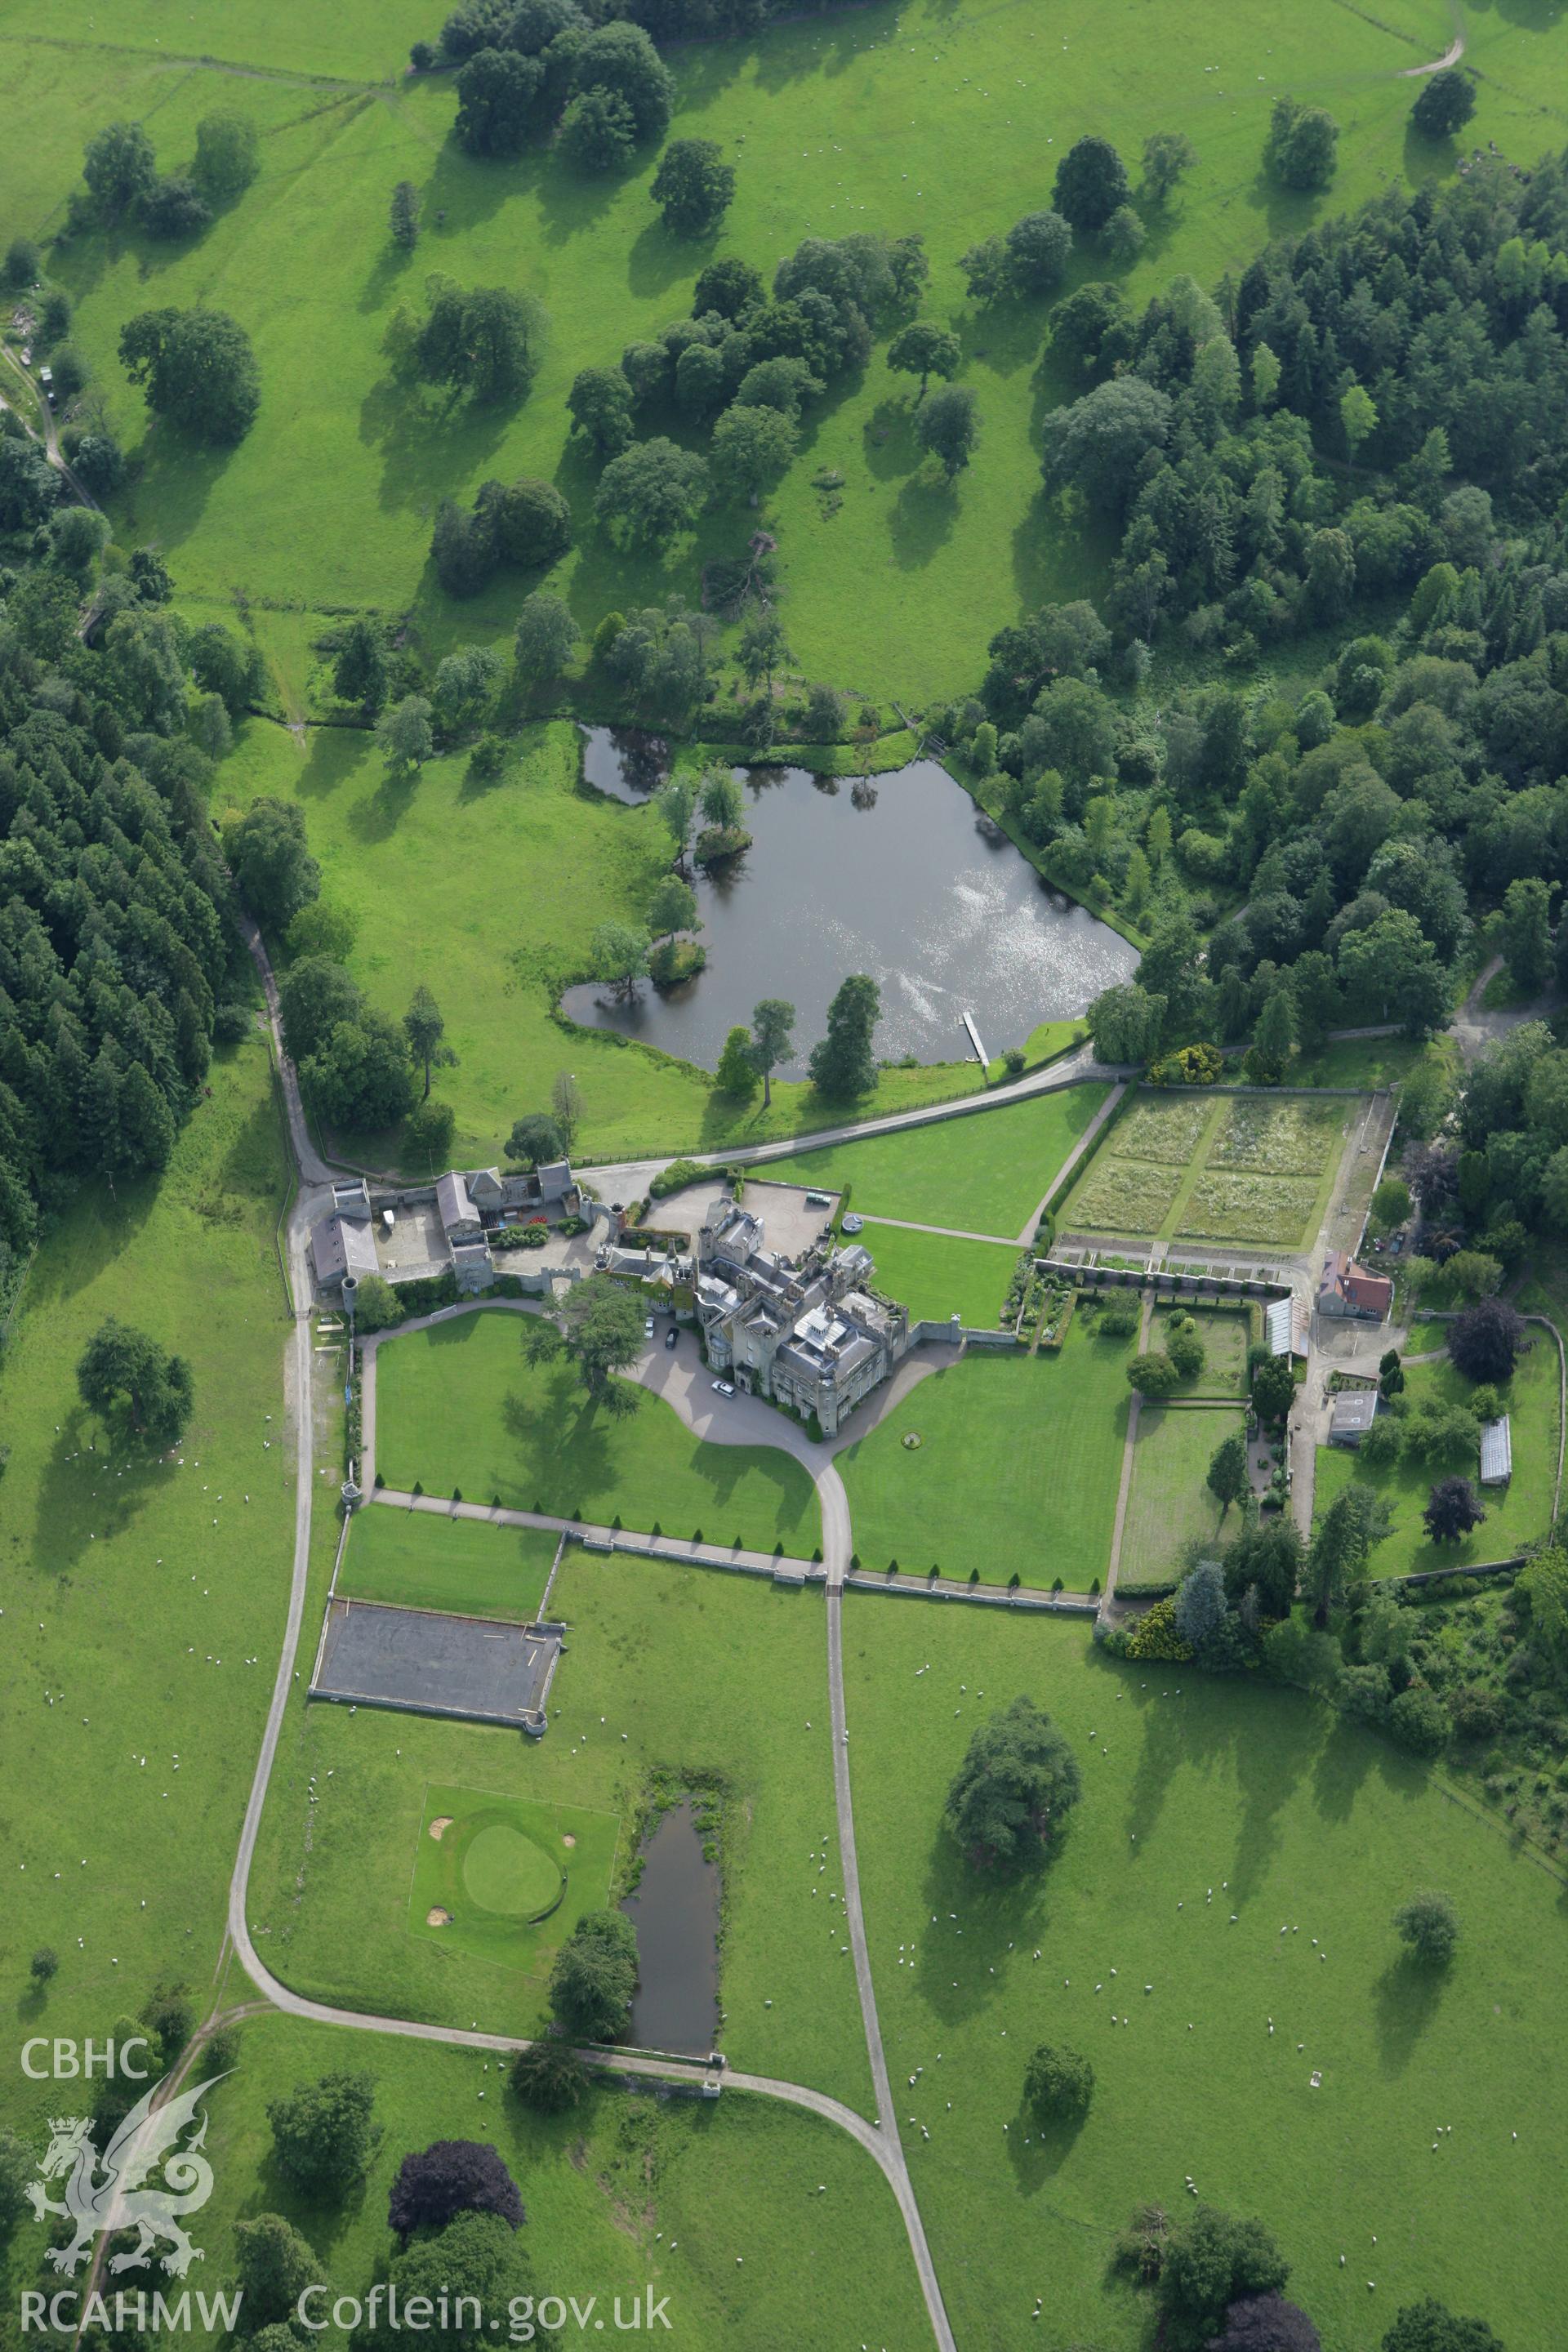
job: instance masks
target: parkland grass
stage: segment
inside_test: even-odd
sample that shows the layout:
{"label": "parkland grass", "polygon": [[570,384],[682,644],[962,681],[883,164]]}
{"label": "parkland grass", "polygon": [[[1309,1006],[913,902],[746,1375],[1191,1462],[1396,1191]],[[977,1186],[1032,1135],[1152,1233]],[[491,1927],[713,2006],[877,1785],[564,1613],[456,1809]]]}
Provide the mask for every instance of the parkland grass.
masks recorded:
{"label": "parkland grass", "polygon": [[1245,1413],[1225,1408],[1154,1406],[1143,1403],[1134,1443],[1132,1476],[1119,1568],[1119,1586],[1159,1580],[1177,1573],[1192,1543],[1214,1541],[1225,1527],[1228,1535],[1238,1522],[1235,1514],[1222,1515],[1221,1507],[1205,1482],[1215,1451],[1228,1437],[1245,1431]]}
{"label": "parkland grass", "polygon": [[[0,1769],[8,1791],[8,1867],[26,1899],[0,1916],[0,1967],[28,2032],[101,2039],[116,2016],[139,2010],[157,1982],[188,1981],[199,2000],[224,1937],[229,1873],[284,1628],[294,1516],[293,1462],[280,1374],[288,1327],[273,1235],[285,1189],[280,1128],[266,1054],[258,1042],[219,1053],[161,1181],[83,1186],[62,1207],[31,1268],[0,1370],[0,1424],[11,1455],[0,1493]],[[76,1393],[75,1363],[91,1332],[112,1313],[182,1351],[193,1365],[195,1411],[176,1459],[117,1451]],[[13,2065],[0,2086],[0,2115],[38,2121],[58,2086],[29,2084]],[[59,1971],[43,1992],[26,1992],[29,1953],[46,1943],[59,1954]]]}
{"label": "parkland grass", "polygon": [[[1480,1525],[1457,1542],[1431,1543],[1421,1519],[1433,1486],[1446,1471],[1428,1463],[1399,1462],[1376,1470],[1352,1449],[1325,1445],[1316,1451],[1315,1506],[1320,1516],[1351,1482],[1368,1486],[1392,1507],[1392,1532],[1372,1555],[1368,1572],[1375,1577],[1395,1576],[1509,1559],[1523,1546],[1545,1534],[1551,1525],[1559,1441],[1559,1377],[1557,1353],[1548,1334],[1535,1331],[1502,1395],[1510,1422],[1513,1475],[1506,1487],[1477,1488],[1487,1516]],[[1429,1400],[1468,1404],[1473,1387],[1446,1358],[1441,1363],[1408,1365],[1405,1394],[1412,1404]],[[1465,1474],[1478,1478],[1479,1461]]]}
{"label": "parkland grass", "polygon": [[[1148,2343],[1148,2304],[1109,2273],[1112,2236],[1141,2200],[1185,2212],[1190,2174],[1204,2202],[1263,2219],[1293,2264],[1291,2285],[1331,2352],[1364,2352],[1401,2306],[1433,2293],[1458,2312],[1484,2311],[1505,2341],[1547,2341],[1568,2287],[1568,2255],[1553,2232],[1500,2233],[1499,2210],[1534,2210],[1568,2155],[1568,2131],[1541,2053],[1555,2037],[1553,1953],[1563,1958],[1563,1890],[1556,1878],[1409,1758],[1297,1693],[1181,1667],[1115,1665],[1078,1628],[955,1608],[930,1613],[852,1596],[846,1603],[847,1702],[861,1876],[879,2011],[912,2175],[957,2339],[1022,2347],[1043,2335],[1030,2311],[1043,2294],[1051,2340],[1131,2352]],[[979,1721],[1023,1691],[1050,1712],[1073,1746],[1085,1782],[1060,1857],[1044,1875],[1009,1884],[971,1873],[940,1825],[945,1790]],[[1082,2052],[1096,2068],[1095,2099],[1081,2129],[1040,2135],[1019,2104],[1025,2062],[1046,2038]],[[1409,1965],[1390,1925],[1394,1907],[1427,1885],[1450,1893],[1463,1925],[1454,1968],[1435,1979]]]}
{"label": "parkland grass", "polygon": [[[232,2223],[260,2210],[281,2210],[313,2246],[330,2294],[363,2297],[395,2246],[386,2224],[388,2196],[404,2155],[460,2134],[495,2146],[522,2192],[525,2244],[536,2294],[598,2298],[595,2314],[611,2341],[616,2296],[627,2328],[634,2301],[666,2297],[670,2342],[701,2352],[770,2352],[780,2344],[919,2344],[927,2325],[900,2217],[879,2168],[842,2129],[803,2110],[728,2089],[715,2104],[594,2088],[584,2105],[559,2119],[534,2116],[508,2093],[503,2061],[483,2054],[268,2015],[243,2027],[238,2069],[209,2096],[215,2191],[200,2220],[206,2257],[195,2277],[211,2290],[233,2274]],[[265,2109],[268,2100],[340,2067],[370,2074],[384,2136],[363,2188],[335,2204],[302,2198],[276,2168]],[[37,2260],[45,2238],[30,2221],[16,2236]],[[331,2326],[317,2339],[328,2352],[342,2352],[349,2337]]]}
{"label": "parkland grass", "polygon": [[937,1123],[795,1154],[767,1165],[768,1177],[828,1190],[853,1186],[852,1205],[859,1213],[1008,1238],[1023,1232],[1068,1153],[1085,1131],[1110,1090],[1100,1084],[1074,1085],[1014,1104]]}
{"label": "parkland grass", "polygon": [[742,2068],[816,2085],[869,2113],[870,2088],[850,1962],[842,1953],[822,1595],[736,1576],[569,1550],[552,1599],[571,1631],[551,1691],[549,1733],[537,1744],[489,1727],[296,1701],[284,1726],[251,1883],[250,1907],[269,1967],[296,1990],[346,2007],[520,2032],[534,2032],[547,2014],[545,1979],[561,1915],[539,1930],[481,1920],[483,1950],[427,1927],[428,1909],[458,1906],[430,1886],[431,1820],[490,1807],[562,1808],[620,1825],[606,1850],[589,1841],[595,1868],[614,1853],[616,1894],[636,1854],[644,1807],[654,1799],[698,1790],[717,1801],[721,1895],[721,1995],[726,2053]]}
{"label": "parkland grass", "polygon": [[662,1400],[628,1386],[636,1403],[624,1417],[590,1402],[571,1367],[561,1360],[531,1366],[524,1360],[522,1318],[493,1308],[461,1317],[382,1344],[377,1365],[376,1465],[388,1488],[449,1496],[460,1487],[465,1499],[607,1524],[620,1517],[630,1528],[666,1533],[770,1551],[780,1541],[786,1552],[808,1557],[820,1539],[820,1515],[811,1478],[792,1456],[769,1447],[710,1444],[694,1436]]}
{"label": "parkland grass", "polygon": [[[252,0],[203,5],[177,33],[143,0],[109,53],[87,0],[71,0],[42,38],[12,9],[8,54],[24,71],[0,192],[12,227],[35,235],[54,226],[87,135],[117,114],[148,119],[165,169],[184,166],[195,121],[216,101],[256,107],[268,129],[261,177],[199,242],[170,255],[136,236],[79,241],[59,265],[80,301],[80,337],[142,464],[119,520],[157,529],[188,603],[228,609],[238,588],[270,652],[272,612],[414,609],[426,645],[506,635],[520,592],[510,583],[455,608],[429,585],[425,562],[436,501],[523,472],[559,478],[579,515],[578,550],[556,573],[584,627],[676,588],[696,599],[701,565],[763,525],[778,536],[793,647],[803,672],[879,697],[952,694],[973,683],[978,646],[1026,608],[1098,587],[1100,548],[1060,521],[1039,488],[1039,413],[1068,389],[1037,363],[1049,313],[1042,303],[973,307],[955,265],[965,247],[1047,198],[1053,162],[1083,132],[1110,136],[1133,167],[1145,136],[1178,120],[1193,135],[1200,163],[1175,204],[1146,210],[1149,243],[1123,283],[1134,310],[1184,270],[1208,285],[1241,269],[1267,240],[1355,205],[1392,172],[1442,173],[1449,158],[1405,141],[1411,86],[1398,72],[1443,51],[1451,29],[1437,0],[1314,25],[1162,5],[1110,18],[1076,0],[1047,26],[994,15],[877,6],[677,49],[675,135],[717,137],[740,172],[724,247],[770,271],[804,234],[922,233],[934,264],[926,314],[960,332],[985,437],[956,487],[934,484],[916,462],[910,389],[873,361],[810,416],[795,464],[763,510],[718,507],[666,557],[621,558],[590,522],[594,472],[566,443],[564,398],[574,374],[686,311],[707,248],[668,236],[647,198],[655,155],[611,183],[583,184],[551,152],[500,165],[467,158],[448,138],[456,100],[450,77],[403,78],[409,37],[438,29],[438,9],[351,10],[330,30]],[[511,415],[441,415],[416,407],[392,383],[381,345],[389,317],[434,268],[471,283],[516,283],[551,311],[549,344],[531,397]],[[256,340],[264,386],[258,425],[232,456],[195,456],[153,434],[114,355],[120,324],[146,303],[149,270],[164,302],[219,293]],[[1537,97],[1564,59],[1563,26],[1498,16],[1469,28],[1480,101],[1470,132],[1530,160],[1543,140]],[[1318,197],[1281,191],[1258,168],[1270,103],[1282,89],[1328,102],[1342,128],[1335,184]],[[419,189],[426,233],[412,257],[388,246],[386,194],[403,177]],[[296,707],[309,690],[298,631],[279,633],[279,693]],[[300,87],[300,69],[342,75],[344,89]],[[1085,252],[1071,282],[1104,274],[1104,257]],[[237,85],[204,55],[262,75]]]}
{"label": "parkland grass", "polygon": [[405,1608],[443,1611],[528,1622],[536,1617],[560,1539],[552,1533],[383,1507],[360,1510],[351,1527],[336,1589],[344,1597]]}
{"label": "parkland grass", "polygon": [[1070,1590],[1086,1591],[1107,1569],[1130,1393],[1124,1374],[1132,1343],[1094,1337],[1075,1322],[1059,1354],[1029,1358],[973,1354],[921,1381],[870,1433],[837,1458],[852,1509],[855,1547],[868,1570],[884,1570],[892,1559],[911,1577],[939,1566],[943,1576],[1005,1584],[1015,1572],[1027,1587],[1049,1587],[1058,1577]]}

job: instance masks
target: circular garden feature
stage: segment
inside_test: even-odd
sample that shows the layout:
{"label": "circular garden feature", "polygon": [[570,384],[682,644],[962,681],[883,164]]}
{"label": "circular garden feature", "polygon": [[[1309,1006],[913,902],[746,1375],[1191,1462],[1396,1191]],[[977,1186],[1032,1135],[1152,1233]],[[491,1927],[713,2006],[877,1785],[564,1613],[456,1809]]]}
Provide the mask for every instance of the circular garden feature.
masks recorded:
{"label": "circular garden feature", "polygon": [[559,1902],[566,1881],[560,1864],[539,1843],[509,1822],[493,1821],[481,1826],[465,1843],[461,1864],[462,1885],[472,1904],[493,1916],[534,1922],[547,1915]]}

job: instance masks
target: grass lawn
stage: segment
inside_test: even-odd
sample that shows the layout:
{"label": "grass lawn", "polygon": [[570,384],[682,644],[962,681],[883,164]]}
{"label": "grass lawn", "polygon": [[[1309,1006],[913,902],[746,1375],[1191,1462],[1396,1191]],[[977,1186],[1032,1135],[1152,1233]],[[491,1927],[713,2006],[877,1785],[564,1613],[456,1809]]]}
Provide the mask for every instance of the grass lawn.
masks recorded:
{"label": "grass lawn", "polygon": [[[1552,2341],[1568,2289],[1568,2253],[1558,2233],[1499,2231],[1497,2212],[1539,2210],[1568,2159],[1568,2123],[1556,2093],[1557,1996],[1568,1931],[1559,1882],[1394,1748],[1284,1688],[1105,1660],[1080,1628],[952,1608],[940,1615],[853,1597],[846,1603],[846,1682],[860,1870],[888,2066],[918,2127],[902,2135],[957,2340],[1014,2349],[1041,2341],[1130,2352],[1149,2343],[1148,2302],[1106,2276],[1112,2233],[1145,2199],[1184,2215],[1190,2173],[1206,2202],[1263,2218],[1293,2263],[1291,2285],[1331,2352],[1369,2352],[1401,2305],[1429,2293],[1489,2320],[1507,2344]],[[1079,1757],[1085,1790],[1059,1860],[1046,1875],[1009,1885],[975,1880],[940,1828],[944,1792],[980,1718],[1023,1690],[1051,1711]],[[1040,2039],[1060,2040],[1090,2058],[1098,2081],[1082,2130],[1039,2137],[1018,2105],[1026,2058]],[[1423,1885],[1447,1890],[1464,1926],[1453,1969],[1436,1982],[1405,1966],[1389,1921],[1396,1905]],[[1044,2296],[1049,2332],[1028,2316]]]}
{"label": "grass lawn", "polygon": [[[163,169],[183,168],[197,118],[220,98],[255,109],[267,128],[261,176],[201,239],[171,252],[132,234],[79,239],[59,265],[79,303],[79,337],[142,467],[119,520],[161,540],[187,602],[229,611],[239,589],[270,652],[275,605],[279,698],[297,708],[311,683],[300,615],[366,605],[414,613],[422,643],[505,636],[521,591],[510,580],[459,609],[435,594],[425,564],[436,501],[521,472],[559,478],[578,514],[578,547],[555,573],[584,627],[679,588],[695,598],[701,564],[762,524],[776,534],[800,669],[878,696],[946,696],[973,684],[978,647],[1026,608],[1099,587],[1100,544],[1062,528],[1038,487],[1039,413],[1066,389],[1038,361],[1049,311],[1039,301],[976,309],[956,267],[964,247],[1015,218],[1020,187],[1046,194],[1051,163],[1085,131],[1110,136],[1133,169],[1145,137],[1176,121],[1200,158],[1178,199],[1163,211],[1144,204],[1149,242],[1122,281],[1135,309],[1183,270],[1211,285],[1279,236],[1358,204],[1394,173],[1422,178],[1452,169],[1451,152],[1406,139],[1410,86],[1398,72],[1442,51],[1450,26],[1438,0],[1398,0],[1374,16],[1337,11],[1331,25],[1163,3],[1109,17],[1079,0],[1047,25],[922,3],[779,23],[759,37],[678,46],[675,134],[717,137],[740,170],[724,246],[768,272],[805,233],[921,232],[932,261],[927,315],[959,331],[985,429],[983,453],[952,488],[916,464],[912,389],[886,371],[882,351],[810,414],[795,464],[760,512],[721,504],[665,557],[619,558],[590,522],[594,469],[566,443],[564,398],[574,374],[686,311],[707,247],[667,236],[647,199],[653,152],[611,181],[582,182],[552,152],[501,165],[467,158],[447,137],[457,100],[451,77],[402,78],[411,29],[433,36],[439,12],[351,8],[330,28],[254,0],[205,1],[176,31],[149,0],[135,0],[110,51],[86,0],[66,0],[46,34],[11,0],[3,14],[13,111],[0,191],[5,218],[35,235],[56,225],[87,134],[118,114],[149,121]],[[437,268],[467,283],[516,283],[552,314],[542,369],[529,398],[508,415],[425,409],[395,386],[381,346],[390,315]],[[153,433],[114,355],[120,324],[147,304],[149,275],[160,302],[220,295],[255,338],[264,389],[258,422],[237,452],[198,456]],[[1538,106],[1565,58],[1562,23],[1495,14],[1471,33],[1480,102],[1466,140],[1493,137],[1527,164],[1553,134]],[[1333,188],[1315,197],[1278,189],[1258,170],[1270,103],[1282,89],[1329,103],[1342,129]],[[386,191],[404,176],[418,188],[426,229],[413,256],[388,246]],[[230,58],[262,78],[236,84],[198,59]],[[300,69],[346,75],[339,90],[294,84]],[[1103,257],[1085,251],[1069,283],[1104,274]]]}
{"label": "grass lawn", "polygon": [[[337,2294],[363,2296],[394,2247],[386,2225],[387,2196],[405,2154],[461,2133],[495,2145],[522,2192],[531,2278],[538,2295],[595,2296],[605,2340],[614,2338],[614,2297],[626,2318],[647,2285],[668,2301],[668,2342],[698,2352],[769,2352],[781,2344],[918,2345],[929,2332],[901,2221],[879,2171],[844,2131],[803,2111],[731,2090],[714,2104],[595,2090],[584,2105],[558,2119],[533,2116],[504,2090],[503,2062],[468,2053],[269,2016],[244,2027],[238,2071],[209,2097],[215,2189],[195,2235],[206,2252],[192,2284],[214,2290],[232,2274],[231,2225],[258,2210],[281,2210],[316,2248],[320,2278]],[[274,2165],[265,2105],[281,2092],[344,2066],[371,2074],[384,2136],[363,2190],[324,2208],[294,2191]],[[29,2222],[15,2235],[18,2252],[41,2252],[44,2232]],[[316,2339],[330,2352],[342,2352],[349,2338],[331,2328]],[[562,2342],[578,2338],[569,2320]]]}
{"label": "grass lawn", "polygon": [[859,1238],[875,1257],[877,1286],[907,1306],[910,1318],[943,1321],[957,1311],[967,1328],[994,1329],[1018,1252],[1012,1246],[911,1231],[869,1220]]}
{"label": "grass lawn", "polygon": [[337,1587],[345,1597],[397,1606],[529,1622],[536,1616],[559,1541],[550,1531],[497,1526],[386,1507],[361,1509],[353,1523]]}
{"label": "grass lawn", "polygon": [[[1324,1445],[1316,1450],[1315,1507],[1320,1515],[1352,1481],[1369,1485],[1392,1505],[1393,1531],[1371,1557],[1371,1573],[1383,1578],[1504,1559],[1545,1532],[1551,1522],[1558,1444],[1559,1374],[1556,1351],[1548,1334],[1535,1331],[1504,1395],[1511,1424],[1513,1475],[1508,1487],[1479,1489],[1488,1515],[1480,1526],[1457,1543],[1432,1544],[1421,1521],[1433,1483],[1446,1473],[1430,1464],[1398,1462],[1389,1469],[1375,1470],[1351,1449]],[[1468,1402],[1473,1386],[1448,1362],[1409,1365],[1405,1394],[1413,1403],[1431,1397],[1448,1402]]]}
{"label": "grass lawn", "polygon": [[1103,1085],[1077,1085],[1013,1105],[934,1124],[810,1151],[768,1164],[768,1177],[833,1191],[853,1186],[852,1207],[866,1214],[924,1223],[1006,1238],[1023,1231],[1063,1162],[1110,1091]]}
{"label": "grass lawn", "polygon": [[689,1538],[700,1527],[705,1539],[767,1550],[781,1539],[786,1551],[807,1558],[820,1538],[820,1516],[812,1480],[794,1458],[773,1448],[710,1444],[697,1439],[661,1400],[635,1388],[637,1408],[623,1420],[589,1404],[570,1366],[561,1360],[531,1367],[522,1360],[521,1318],[505,1311],[481,1311],[384,1343],[378,1352],[376,1462],[386,1486],[410,1492],[417,1480],[433,1496],[461,1488],[466,1499],[611,1523],[617,1515],[630,1527]]}
{"label": "grass lawn", "polygon": [[[1152,1581],[1176,1571],[1191,1541],[1215,1538],[1222,1526],[1221,1508],[1205,1483],[1215,1451],[1226,1437],[1245,1431],[1245,1412],[1226,1408],[1152,1406],[1143,1404],[1134,1446],[1132,1476],[1119,1570],[1119,1584]],[[1231,1516],[1227,1533],[1239,1522]]]}
{"label": "grass lawn", "polygon": [[[251,1885],[251,1908],[269,1965],[295,1989],[341,2005],[527,2032],[542,2021],[549,1946],[561,1915],[547,1924],[534,1963],[473,1951],[424,1930],[424,1910],[446,1899],[437,1891],[411,1916],[411,1895],[425,1888],[431,1819],[466,1805],[556,1807],[620,1821],[617,1884],[635,1854],[640,1810],[650,1791],[700,1787],[719,1796],[724,2047],[738,2067],[811,2084],[868,2111],[870,2093],[852,1975],[835,1932],[834,1817],[822,1596],[738,1577],[574,1552],[564,1561],[554,1596],[572,1633],[552,1688],[550,1733],[537,1746],[489,1727],[296,1703],[284,1727]],[[831,1842],[827,1873],[816,1868],[824,1836]]]}
{"label": "grass lawn", "polygon": [[[1194,1311],[1197,1334],[1205,1349],[1205,1366],[1196,1381],[1185,1385],[1178,1393],[1205,1396],[1231,1395],[1240,1398],[1246,1395],[1246,1363],[1248,1340],[1248,1318],[1245,1313],[1204,1307]],[[1149,1346],[1157,1349],[1166,1346],[1170,1323],[1181,1309],[1160,1310],[1152,1326]]]}
{"label": "grass lawn", "polygon": [[[1123,1371],[1133,1343],[1092,1337],[1074,1321],[1060,1354],[1027,1358],[975,1354],[923,1380],[870,1434],[838,1458],[852,1511],[854,1543],[868,1570],[885,1569],[891,1557],[911,1576],[938,1564],[944,1575],[1005,1584],[1016,1570],[1026,1586],[1048,1587],[1058,1575],[1069,1590],[1084,1591],[1106,1571],[1130,1394]],[[908,1431],[921,1434],[918,1449],[901,1444]]]}
{"label": "grass lawn", "polygon": [[[0,1427],[11,1456],[0,1494],[0,1773],[10,1794],[6,1835],[12,1893],[0,1921],[0,1964],[21,2032],[102,2037],[113,2017],[140,2008],[158,1980],[186,1979],[202,1999],[224,1937],[228,1880],[283,1631],[294,1526],[294,1477],[280,1377],[289,1329],[272,1233],[285,1193],[280,1129],[266,1053],[258,1042],[220,1053],[161,1183],[82,1188],[66,1201],[31,1269],[0,1370]],[[177,1462],[115,1453],[76,1394],[74,1366],[90,1333],[112,1313],[180,1349],[193,1364],[195,1412]],[[0,2121],[38,2115],[58,2086],[29,2084],[13,2065],[0,2088]],[[29,1954],[45,1944],[59,1954],[59,1971],[43,1996],[26,1991]]]}

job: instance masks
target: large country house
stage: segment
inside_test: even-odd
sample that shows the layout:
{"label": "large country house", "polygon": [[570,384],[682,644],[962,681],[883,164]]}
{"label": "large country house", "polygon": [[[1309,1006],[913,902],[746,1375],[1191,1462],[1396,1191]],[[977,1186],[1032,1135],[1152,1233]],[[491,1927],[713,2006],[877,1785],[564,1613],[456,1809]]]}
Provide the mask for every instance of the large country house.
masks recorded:
{"label": "large country house", "polygon": [[698,1317],[710,1366],[742,1388],[773,1400],[831,1434],[858,1402],[887,1377],[911,1343],[907,1311],[873,1292],[874,1263],[865,1247],[814,1246],[798,1263],[766,1249],[762,1219],[742,1206],[721,1199],[711,1205],[697,1235],[695,1294]]}

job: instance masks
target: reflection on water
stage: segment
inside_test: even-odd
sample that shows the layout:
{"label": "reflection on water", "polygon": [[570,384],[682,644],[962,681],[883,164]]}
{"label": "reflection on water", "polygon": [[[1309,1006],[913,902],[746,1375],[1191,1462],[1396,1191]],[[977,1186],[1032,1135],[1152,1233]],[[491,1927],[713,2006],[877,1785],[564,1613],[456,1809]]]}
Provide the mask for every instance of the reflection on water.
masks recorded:
{"label": "reflection on water", "polygon": [[640,804],[668,776],[670,765],[668,746],[664,738],[639,728],[584,727],[583,780],[604,793],[631,804]]}
{"label": "reflection on water", "polygon": [[644,1850],[642,1872],[637,1892],[620,1906],[637,1927],[639,1981],[632,2010],[630,2039],[638,2047],[706,2056],[716,2045],[719,1962],[720,1873],[707,1859],[689,1800],[662,1814]]}
{"label": "reflection on water", "polygon": [[[795,767],[743,771],[752,847],[721,874],[696,878],[707,970],[667,994],[645,984],[630,1003],[595,982],[567,990],[563,1010],[584,1024],[614,1029],[710,1069],[717,1066],[730,1026],[747,1021],[759,998],[778,995],[796,1004],[798,1059],[782,1074],[800,1075],[838,983],[850,971],[868,972],[881,986],[883,1013],[875,1045],[880,1059],[958,1060],[971,1051],[962,1015],[972,1014],[988,1055],[1023,1044],[1038,1022],[1079,1016],[1103,988],[1131,976],[1137,952],[1113,930],[1048,887],[936,761],[923,760],[873,780],[819,779]],[[589,733],[596,783],[616,754],[608,730]],[[617,797],[640,801],[623,762]],[[639,744],[633,773],[646,773],[653,757]]]}

